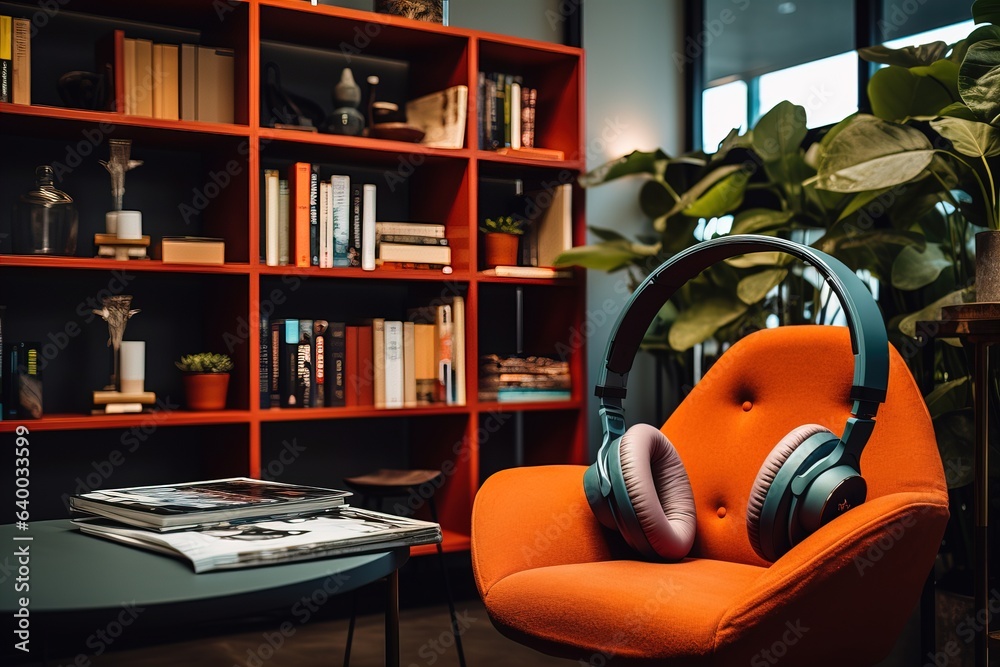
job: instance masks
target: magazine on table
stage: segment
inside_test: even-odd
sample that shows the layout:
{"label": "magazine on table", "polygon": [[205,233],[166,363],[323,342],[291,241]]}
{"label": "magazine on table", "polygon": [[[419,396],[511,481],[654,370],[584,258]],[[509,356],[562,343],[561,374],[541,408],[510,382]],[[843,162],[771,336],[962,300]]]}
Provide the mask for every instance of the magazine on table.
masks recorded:
{"label": "magazine on table", "polygon": [[104,517],[134,526],[163,531],[184,529],[211,523],[238,519],[286,517],[342,506],[351,492],[239,477],[185,483],[113,489],[90,492],[70,497],[70,506],[74,510]]}
{"label": "magazine on table", "polygon": [[106,519],[94,517],[73,520],[84,533],[189,560],[196,573],[227,569],[251,567],[310,559],[388,550],[392,548],[441,542],[440,525],[434,523],[347,506],[338,508],[292,518],[252,521],[235,521],[228,525],[220,524],[173,532],[160,532],[120,525]]}

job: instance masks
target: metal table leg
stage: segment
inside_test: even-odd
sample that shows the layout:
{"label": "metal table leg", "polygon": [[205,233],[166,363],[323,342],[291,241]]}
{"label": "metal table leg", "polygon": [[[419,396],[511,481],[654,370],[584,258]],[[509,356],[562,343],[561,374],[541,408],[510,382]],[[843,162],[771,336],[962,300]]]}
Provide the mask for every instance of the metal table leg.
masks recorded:
{"label": "metal table leg", "polygon": [[976,556],[975,583],[975,608],[978,621],[981,613],[985,618],[983,627],[975,639],[975,664],[979,667],[989,667],[988,650],[989,646],[988,575],[988,462],[989,406],[990,387],[989,380],[989,343],[979,342],[975,344],[974,374],[976,436],[974,469],[975,475],[974,547]]}
{"label": "metal table leg", "polygon": [[399,667],[400,650],[399,645],[399,571],[395,570],[386,578],[385,642],[385,667]]}

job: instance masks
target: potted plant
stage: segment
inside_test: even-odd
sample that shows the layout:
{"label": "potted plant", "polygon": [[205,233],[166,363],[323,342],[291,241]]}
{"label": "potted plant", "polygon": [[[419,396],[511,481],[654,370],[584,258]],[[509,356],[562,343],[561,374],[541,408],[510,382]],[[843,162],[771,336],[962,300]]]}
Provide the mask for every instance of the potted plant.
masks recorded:
{"label": "potted plant", "polygon": [[185,394],[188,408],[192,410],[220,410],[225,408],[229,377],[229,373],[233,367],[233,362],[227,355],[203,352],[184,356],[175,364],[184,374]]}
{"label": "potted plant", "polygon": [[479,230],[485,234],[485,263],[487,268],[493,268],[497,266],[512,266],[517,264],[519,236],[523,234],[523,229],[520,221],[509,215],[495,218],[487,218]]}

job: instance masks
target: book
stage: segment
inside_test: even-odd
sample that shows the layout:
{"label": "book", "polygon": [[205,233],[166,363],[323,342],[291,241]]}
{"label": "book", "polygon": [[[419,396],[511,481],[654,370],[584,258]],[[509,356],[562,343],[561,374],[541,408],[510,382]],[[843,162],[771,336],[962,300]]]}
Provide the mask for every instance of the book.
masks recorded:
{"label": "book", "polygon": [[298,357],[299,329],[299,319],[280,319],[272,321],[272,352],[276,358],[272,363],[272,371],[276,371],[272,378],[272,391],[278,395],[278,407],[287,408],[303,407],[296,392]]}
{"label": "book", "polygon": [[279,266],[279,208],[280,204],[279,193],[279,172],[275,169],[264,169],[265,185],[265,265],[270,266]]}
{"label": "book", "polygon": [[434,402],[436,393],[437,377],[435,362],[436,352],[436,338],[435,325],[423,323],[414,323],[414,337],[415,359],[414,368],[416,399],[418,405],[426,405]]}
{"label": "book", "polygon": [[102,517],[130,525],[161,531],[185,529],[191,527],[242,519],[290,516],[341,506],[351,492],[239,477],[172,484],[121,488],[87,492],[69,497],[71,510]]}
{"label": "book", "polygon": [[362,243],[363,235],[362,231],[363,219],[363,185],[352,182],[350,198],[350,221],[347,256],[349,267],[360,267],[362,258]]}
{"label": "book", "polygon": [[13,36],[12,17],[0,14],[0,102],[12,102],[11,91],[13,83],[13,54],[12,50]]}
{"label": "book", "polygon": [[375,222],[375,231],[376,235],[405,235],[436,238],[441,239],[446,238],[446,228],[444,224],[417,222]]}
{"label": "book", "polygon": [[451,248],[447,246],[433,245],[419,245],[388,243],[380,243],[378,253],[378,259],[389,262],[406,262],[451,265]]}
{"label": "book", "polygon": [[136,64],[136,40],[133,38],[124,38],[123,43],[123,86],[125,103],[124,104],[124,113],[127,115],[135,115],[139,112],[137,111],[136,90],[137,83]]}
{"label": "book", "polygon": [[346,360],[347,356],[346,333],[346,325],[341,322],[333,322],[328,325],[327,366],[326,375],[327,379],[326,398],[326,405],[333,407],[340,407],[346,405]]}
{"label": "book", "polygon": [[328,405],[327,400],[328,361],[330,357],[328,346],[330,341],[329,334],[329,321],[317,319],[313,321],[314,372],[315,382],[314,390],[312,394],[310,407],[322,407]]}
{"label": "book", "polygon": [[385,339],[385,319],[375,317],[372,321],[372,357],[373,363],[372,368],[373,404],[376,408],[386,408]]}
{"label": "book", "polygon": [[217,238],[193,237],[163,237],[159,244],[154,248],[154,257],[158,258],[165,264],[173,263],[212,264],[220,265],[225,263],[225,241]]}
{"label": "book", "polygon": [[375,251],[376,223],[376,186],[372,184],[364,184],[363,190],[362,215],[361,268],[370,271],[376,270],[375,263],[376,255]]}
{"label": "book", "polygon": [[446,246],[450,243],[447,238],[443,238],[427,236],[392,234],[378,234],[376,239],[377,243],[391,243],[413,245],[435,245]]}
{"label": "book", "polygon": [[29,19],[21,18],[12,18],[12,76],[11,99],[12,103],[31,105],[31,52],[30,45],[31,23]]}
{"label": "book", "polygon": [[153,117],[153,93],[156,79],[153,67],[153,44],[151,40],[145,39],[135,39],[135,60],[133,96],[135,106],[134,111],[135,115],[145,117]]}
{"label": "book", "polygon": [[453,322],[451,305],[445,302],[436,308],[437,364],[437,372],[438,384],[436,394],[436,399],[449,405],[454,404],[455,400],[454,392],[453,345]]}
{"label": "book", "polygon": [[281,348],[283,328],[277,325],[277,321],[269,323],[270,333],[268,340],[270,370],[269,375],[269,407],[273,408],[282,407],[281,396],[280,371],[281,361]]}
{"label": "book", "polygon": [[330,207],[331,199],[331,184],[327,182],[319,182],[319,221],[318,228],[319,232],[318,255],[318,261],[317,265],[321,268],[332,268],[333,264],[332,249],[332,220]]}
{"label": "book", "polygon": [[396,262],[386,261],[379,259],[376,263],[377,267],[382,270],[390,271],[401,270],[427,270],[440,271],[446,275],[450,275],[453,271],[451,265],[443,264],[434,264],[423,262]]}
{"label": "book", "polygon": [[469,90],[466,85],[457,85],[407,102],[406,107],[407,122],[423,130],[425,134],[420,142],[425,145],[434,147],[459,149],[464,147]]}
{"label": "book", "polygon": [[180,74],[179,55],[179,46],[171,44],[163,44],[161,58],[161,78],[158,83],[160,94],[161,118],[168,120],[176,120],[180,119],[179,102]]}
{"label": "book", "polygon": [[360,334],[358,326],[347,325],[345,329],[344,374],[344,388],[345,400],[344,404],[348,407],[355,407],[359,405],[360,380],[360,355],[358,345],[358,339]]}
{"label": "book", "polygon": [[500,148],[496,151],[498,155],[502,155],[527,159],[544,160],[562,160],[566,157],[564,151],[558,150],[522,146],[520,149],[506,148]]}
{"label": "book", "polygon": [[258,384],[259,392],[259,408],[264,409],[271,407],[271,384],[270,379],[271,367],[270,324],[267,315],[261,313],[259,319],[259,380]]}
{"label": "book", "polygon": [[202,121],[222,123],[234,123],[234,102],[235,52],[231,49],[198,46],[196,70],[195,101],[197,120]]}
{"label": "book", "polygon": [[569,270],[564,270],[548,267],[520,266],[508,266],[500,265],[491,269],[483,270],[483,275],[500,277],[523,278],[548,279],[557,279],[570,278],[573,273]]}
{"label": "book", "polygon": [[309,181],[309,253],[311,266],[320,266],[319,257],[319,243],[320,239],[319,230],[320,221],[319,194],[320,166],[314,163],[310,168]]}
{"label": "book", "polygon": [[511,108],[510,115],[510,144],[511,148],[517,149],[521,148],[522,132],[521,119],[522,115],[521,111],[522,93],[519,77],[512,82],[511,87],[510,104]]}
{"label": "book", "polygon": [[453,324],[453,365],[455,380],[454,403],[458,405],[466,405],[466,399],[465,324],[465,309],[464,298],[460,296],[451,297]]}
{"label": "book", "polygon": [[351,186],[350,177],[345,175],[334,175],[331,179],[331,196],[332,236],[331,240],[332,252],[332,267],[350,267],[348,252],[351,222]]}
{"label": "book", "polygon": [[103,110],[119,113],[125,113],[125,44],[124,31],[119,29],[107,34],[97,41],[95,48],[95,61],[98,73],[104,76],[109,88],[106,92],[106,100]]}
{"label": "book", "polygon": [[513,77],[509,74],[503,75],[504,101],[503,111],[504,115],[503,122],[503,146],[507,147],[511,147],[511,135],[512,125],[511,121],[512,101],[512,93]]}
{"label": "book", "polygon": [[118,525],[105,519],[78,519],[73,522],[83,533],[187,560],[196,573],[374,552],[423,544],[434,544],[442,541],[439,524],[352,507],[343,507],[315,513],[305,513],[295,517],[206,527],[183,531],[161,533]]}
{"label": "book", "polygon": [[152,46],[152,64],[151,75],[152,91],[151,95],[152,99],[152,117],[158,119],[163,119],[163,91],[162,86],[163,76],[163,45],[155,43]]}
{"label": "book", "polygon": [[298,162],[292,165],[289,175],[289,198],[290,254],[289,263],[299,267],[310,267],[310,261],[310,190],[310,174],[312,170],[310,163]]}
{"label": "book", "polygon": [[526,388],[502,388],[498,390],[497,400],[502,403],[509,402],[561,401],[567,401],[571,399],[571,392],[567,390],[534,389]]}
{"label": "book", "polygon": [[198,120],[198,109],[197,98],[198,46],[190,44],[180,44],[180,59],[179,98],[180,119],[191,121]]}
{"label": "book", "polygon": [[374,406],[374,379],[375,375],[373,346],[374,342],[373,325],[368,325],[358,326],[358,381],[358,398],[360,406]]}
{"label": "book", "polygon": [[404,406],[404,374],[403,351],[403,323],[399,321],[388,320],[384,321],[385,356],[384,368],[385,376],[385,408],[400,408]]}
{"label": "book", "polygon": [[316,355],[313,328],[314,324],[312,319],[299,319],[298,339],[296,347],[295,388],[296,406],[305,408],[314,406],[315,364]]}
{"label": "book", "polygon": [[560,254],[572,247],[572,184],[565,183],[555,187],[552,192],[544,191],[534,194],[530,199],[538,206],[548,201],[548,207],[541,208],[532,225],[537,250],[537,262],[539,267],[554,267],[556,259]]}
{"label": "book", "polygon": [[123,403],[138,403],[141,405],[151,405],[156,403],[156,394],[153,392],[123,392],[107,390],[96,390],[91,393],[94,405],[120,404]]}
{"label": "book", "polygon": [[404,407],[415,407],[417,403],[416,372],[416,356],[415,323],[407,321],[403,323],[403,401]]}
{"label": "book", "polygon": [[278,224],[277,228],[278,240],[278,264],[282,266],[290,265],[290,241],[289,218],[289,183],[287,179],[280,179],[278,183]]}

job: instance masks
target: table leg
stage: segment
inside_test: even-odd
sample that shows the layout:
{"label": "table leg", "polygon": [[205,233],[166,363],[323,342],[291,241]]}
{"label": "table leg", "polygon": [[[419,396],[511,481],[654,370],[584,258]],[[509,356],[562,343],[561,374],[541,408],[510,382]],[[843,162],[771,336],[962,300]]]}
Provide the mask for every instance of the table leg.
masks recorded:
{"label": "table leg", "polygon": [[399,667],[400,650],[399,643],[399,601],[398,597],[399,585],[399,575],[398,570],[394,570],[386,579],[386,593],[387,591],[385,618],[385,667]]}
{"label": "table leg", "polygon": [[974,472],[975,505],[974,518],[975,527],[974,546],[976,558],[975,581],[975,607],[977,616],[985,610],[984,626],[975,638],[975,664],[979,667],[989,667],[988,649],[989,645],[988,575],[988,448],[990,391],[989,374],[989,345],[985,343],[977,343],[975,347],[974,372],[976,434]]}

